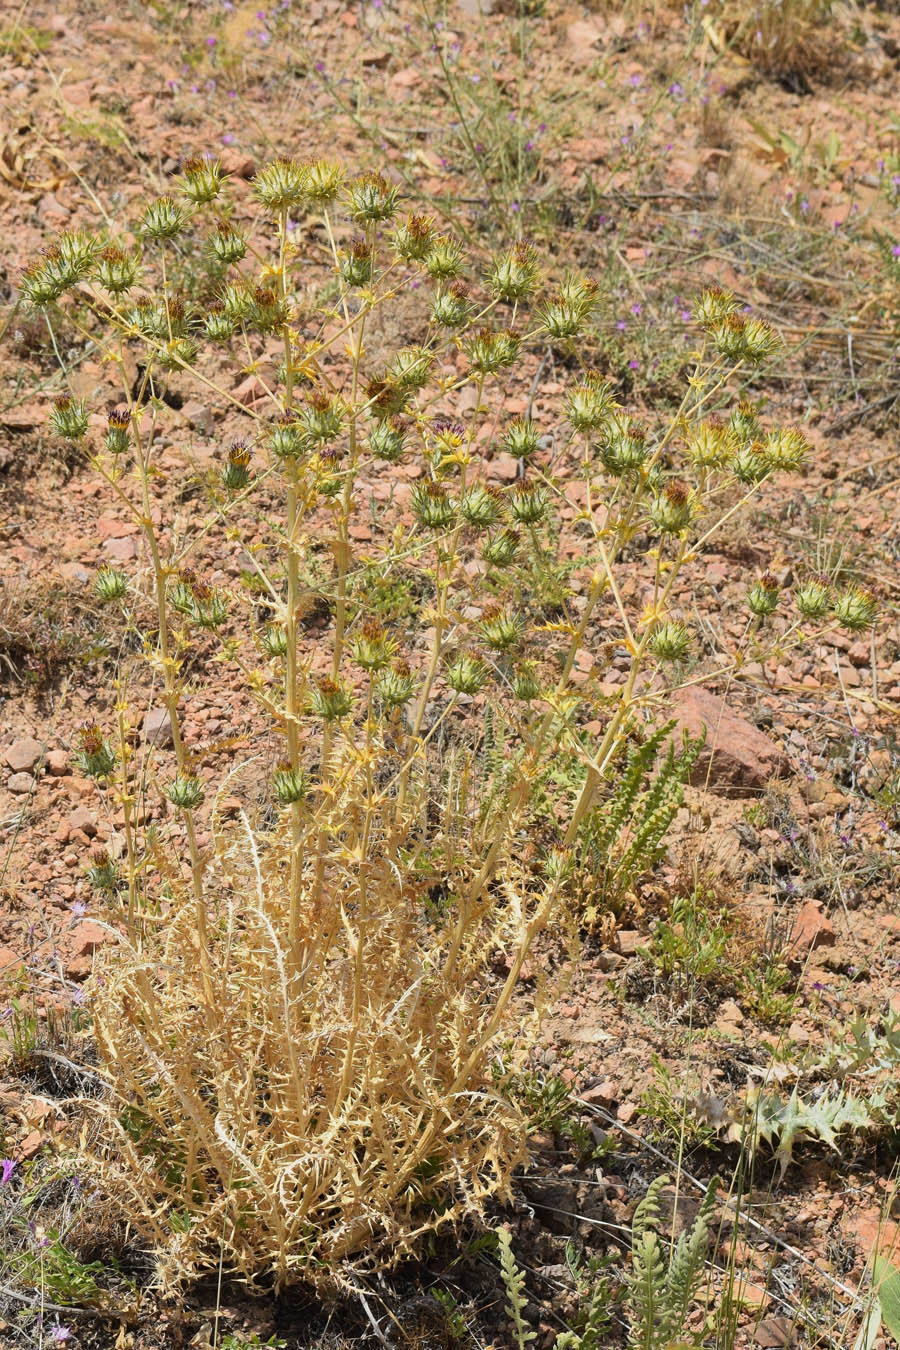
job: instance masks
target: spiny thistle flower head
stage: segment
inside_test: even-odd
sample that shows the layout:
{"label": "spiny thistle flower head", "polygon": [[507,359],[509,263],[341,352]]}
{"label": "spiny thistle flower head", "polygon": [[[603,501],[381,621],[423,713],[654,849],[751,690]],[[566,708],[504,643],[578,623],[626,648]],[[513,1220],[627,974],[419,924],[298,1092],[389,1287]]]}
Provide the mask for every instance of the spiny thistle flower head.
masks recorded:
{"label": "spiny thistle flower head", "polygon": [[703,291],[695,306],[694,313],[695,318],[700,325],[706,328],[713,327],[721,323],[736,312],[738,308],[738,303],[734,295],[717,286],[713,286]]}
{"label": "spiny thistle flower head", "polygon": [[802,466],[810,452],[811,447],[801,432],[795,428],[786,428],[767,434],[760,451],[771,471],[795,472]]}
{"label": "spiny thistle flower head", "polygon": [[589,372],[583,383],[570,390],[567,396],[565,414],[574,431],[589,431],[604,428],[608,420],[618,408],[611,385],[596,372]]}
{"label": "spiny thistle flower head", "polygon": [[518,645],[525,631],[525,623],[520,614],[499,605],[494,605],[486,609],[479,625],[479,631],[482,639],[487,647],[498,652],[505,652]]}
{"label": "spiny thistle flower head", "polygon": [[685,442],[685,449],[688,460],[697,468],[709,468],[722,467],[732,458],[737,448],[735,436],[731,428],[715,417],[704,420],[689,430]]}
{"label": "spiny thistle flower head", "polygon": [[67,285],[71,285],[89,275],[93,268],[100,247],[98,241],[80,228],[63,234],[56,240],[55,253],[56,264],[59,268],[61,276],[65,279]]}
{"label": "spiny thistle flower head", "polygon": [[380,674],[376,682],[375,691],[377,698],[386,710],[402,707],[410,700],[414,692],[415,682],[408,663],[401,658],[395,661],[391,669]]}
{"label": "spiny thistle flower head", "polygon": [[529,417],[515,419],[507,428],[503,440],[503,444],[508,453],[518,459],[528,460],[540,449],[540,442],[538,429],[533,421]]}
{"label": "spiny thistle flower head", "polygon": [[92,887],[101,891],[112,893],[117,889],[118,881],[118,874],[116,865],[106,849],[101,848],[96,850],[87,869],[87,878]]}
{"label": "spiny thistle flower head", "polygon": [[794,591],[794,601],[798,609],[805,617],[817,619],[827,614],[831,607],[832,601],[832,590],[828,581],[824,578],[812,577]]}
{"label": "spiny thistle flower head", "polygon": [[487,668],[481,660],[468,654],[461,654],[448,664],[444,672],[446,683],[456,694],[471,696],[475,695],[483,688],[488,676]]}
{"label": "spiny thistle flower head", "polygon": [[742,445],[759,439],[761,432],[756,410],[748,400],[741,400],[736,408],[732,411],[729,424]]}
{"label": "spiny thistle flower head", "polygon": [[287,651],[287,636],[285,628],[280,624],[268,624],[265,629],[261,638],[263,648],[267,655],[273,658],[282,657]]}
{"label": "spiny thistle flower head", "polygon": [[469,288],[462,280],[454,279],[447,289],[436,297],[432,305],[431,318],[434,323],[452,329],[463,327],[467,323],[470,313]]}
{"label": "spiny thistle flower head", "polygon": [[669,480],[649,508],[650,519],[660,532],[676,534],[687,528],[693,516],[693,507],[690,491],[686,484],[678,480]]}
{"label": "spiny thistle flower head", "polygon": [[780,593],[780,586],[776,578],[770,573],[766,572],[753,585],[747,595],[747,603],[752,613],[759,617],[764,618],[772,614],[777,607]]}
{"label": "spiny thistle flower head", "polygon": [[429,216],[418,214],[409,214],[405,220],[397,225],[391,237],[392,246],[400,259],[407,262],[421,262],[430,251],[436,232],[434,220]]}
{"label": "spiny thistle flower head", "polygon": [[310,203],[319,207],[327,206],[336,200],[344,181],[344,168],[339,163],[323,158],[307,162],[305,178],[305,194]]}
{"label": "spiny thistle flower head", "polygon": [[367,382],[365,393],[373,417],[381,420],[396,417],[405,409],[411,392],[409,388],[402,386],[389,371],[383,375],[374,377]]}
{"label": "spiny thistle flower head", "polygon": [[755,441],[740,448],[734,457],[731,466],[735,475],[740,482],[750,486],[761,482],[771,470],[771,465],[765,453],[765,446],[760,441]]}
{"label": "spiny thistle flower head", "polygon": [[251,479],[250,468],[252,454],[250,449],[244,441],[237,441],[229,449],[222,476],[225,488],[230,491],[237,491],[247,486]]}
{"label": "spiny thistle flower head", "polygon": [[630,417],[623,413],[612,413],[605,426],[599,447],[601,461],[608,472],[615,477],[620,477],[639,468],[643,464],[648,452],[645,431],[633,423]]}
{"label": "spiny thistle flower head", "polygon": [[496,374],[514,364],[519,351],[520,341],[518,334],[512,329],[493,330],[483,326],[473,336],[466,345],[465,349],[474,372],[479,375]]}
{"label": "spiny thistle flower head", "polygon": [[372,248],[368,240],[363,237],[358,237],[352,241],[345,255],[340,262],[339,269],[341,278],[348,287],[363,287],[368,285],[372,278]]}
{"label": "spiny thistle flower head", "polygon": [[109,245],[100,251],[94,265],[94,275],[99,284],[112,295],[124,294],[135,285],[138,275],[138,263],[136,258],[115,245]]}
{"label": "spiny thistle flower head", "polygon": [[374,423],[369,435],[368,445],[371,455],[388,463],[397,463],[401,458],[405,448],[408,429],[408,425],[401,417],[394,416]]}
{"label": "spiny thistle flower head", "polygon": [[88,428],[88,415],[84,399],[75,399],[68,395],[62,395],[54,400],[54,405],[50,417],[51,424],[60,436],[72,442],[79,442],[85,435]]}
{"label": "spiny thistle flower head", "polygon": [[507,252],[493,262],[488,279],[488,289],[493,298],[510,303],[523,300],[533,293],[538,283],[538,269],[534,247],[527,241],[519,240]]}
{"label": "spiny thistle flower head", "polygon": [[498,569],[503,569],[510,566],[515,560],[519,547],[520,540],[518,532],[513,529],[507,528],[488,537],[482,547],[482,558],[491,566]]}
{"label": "spiny thistle flower head", "polygon": [[319,495],[328,500],[334,500],[340,493],[344,485],[344,473],[342,465],[342,452],[338,447],[326,445],[320,448],[313,464],[316,474],[316,490]]}
{"label": "spiny thistle flower head", "polygon": [[104,737],[101,729],[97,723],[88,721],[82,724],[78,731],[77,737],[79,748],[74,759],[86,776],[100,779],[108,777],[115,765],[115,755],[111,747]]}
{"label": "spiny thistle flower head", "polygon": [[121,570],[109,564],[100,567],[94,580],[94,590],[100,600],[106,603],[119,601],[126,596],[128,588],[128,578]]}
{"label": "spiny thistle flower head", "polygon": [[199,352],[198,344],[191,336],[176,336],[163,343],[156,356],[157,364],[163,369],[169,371],[177,371],[191,366],[196,362]]}
{"label": "spiny thistle flower head", "polygon": [[195,776],[178,773],[166,789],[166,794],[171,802],[177,807],[184,810],[192,810],[199,806],[204,799],[204,788],[200,779]]}
{"label": "spiny thistle flower head", "polygon": [[423,259],[425,270],[433,280],[449,280],[459,275],[465,255],[463,245],[452,236],[441,234],[433,237]]}
{"label": "spiny thistle flower head", "polygon": [[217,261],[226,266],[235,264],[243,259],[246,254],[247,242],[245,237],[229,223],[225,221],[217,221],[213,232],[208,239],[208,248]]}
{"label": "spiny thistle flower head", "polygon": [[411,509],[421,525],[436,530],[445,530],[452,524],[456,516],[456,505],[442,484],[431,479],[414,484],[411,496]]}
{"label": "spiny thistle flower head", "polygon": [[194,205],[204,205],[214,200],[220,193],[224,180],[224,176],[221,164],[218,160],[210,158],[192,157],[185,161],[182,167],[182,177],[179,185],[182,192]]}
{"label": "spiny thistle flower head", "polygon": [[439,416],[434,419],[430,429],[430,434],[433,441],[434,448],[438,455],[453,456],[462,448],[466,439],[466,429],[463,423],[449,417]]}
{"label": "spiny thistle flower head", "polygon": [[223,312],[235,326],[242,324],[250,315],[253,305],[253,295],[252,290],[246,281],[242,279],[227,283],[224,287],[219,298]]}
{"label": "spiny thistle flower head", "polygon": [[684,660],[690,648],[690,633],[684,624],[677,620],[665,620],[656,626],[648,642],[651,653],[661,661],[680,662]]}
{"label": "spiny thistle flower head", "polygon": [[279,157],[261,169],[253,179],[253,191],[257,198],[266,209],[273,213],[282,213],[303,200],[306,191],[309,167],[290,157]]}
{"label": "spiny thistle flower head", "polygon": [[105,441],[107,451],[115,456],[124,453],[130,448],[129,431],[132,419],[130,410],[126,408],[113,408],[108,415],[108,426]]}
{"label": "spiny thistle flower head", "polygon": [[175,610],[202,628],[213,631],[223,625],[228,616],[227,600],[219,591],[196,578],[192,572],[186,570],[176,579],[170,595],[171,604]]}
{"label": "spiny thistle flower head", "polygon": [[541,689],[535,662],[531,661],[523,661],[517,665],[513,678],[513,691],[516,698],[523,702],[532,702],[540,695]]}
{"label": "spiny thistle flower head", "polygon": [[41,309],[51,304],[63,294],[66,288],[64,282],[48,266],[45,260],[36,259],[29,263],[25,269],[20,284],[21,293],[34,308]]}
{"label": "spiny thistle flower head", "polygon": [[359,631],[350,638],[350,649],[354,660],[365,670],[371,672],[383,670],[390,664],[396,653],[396,643],[375,619],[367,618],[362,624]]}
{"label": "spiny thistle flower head", "polygon": [[145,296],[139,298],[132,306],[127,315],[128,322],[144,336],[161,342],[187,335],[187,307],[182,298],[177,296],[164,297],[154,300]]}
{"label": "spiny thistle flower head", "polygon": [[205,336],[211,341],[217,343],[225,343],[232,338],[236,330],[236,326],[234,320],[226,314],[223,304],[220,300],[214,300],[209,306],[203,322]]}
{"label": "spiny thistle flower head", "polygon": [[138,233],[148,240],[163,241],[173,239],[183,231],[186,223],[186,217],[180,205],[169,195],[164,195],[148,205],[138,226]]}
{"label": "spiny thistle flower head", "polygon": [[250,293],[250,306],[246,321],[257,332],[264,335],[272,333],[282,329],[288,318],[288,305],[271,286],[255,286]]}
{"label": "spiny thistle flower head", "polygon": [[280,763],[274,772],[272,778],[272,789],[277,801],[285,807],[301,801],[307,796],[309,789],[308,776],[301,770],[292,768],[290,762],[286,760]]}
{"label": "spiny thistle flower head", "polygon": [[348,188],[347,196],[349,210],[352,217],[361,222],[381,222],[391,219],[396,212],[399,188],[379,173],[365,173],[352,182]]}
{"label": "spiny thistle flower head", "polygon": [[298,409],[297,420],[310,442],[321,446],[333,441],[340,435],[346,416],[346,407],[340,398],[330,396],[322,391],[315,390],[308,395],[305,403]]}
{"label": "spiny thistle flower head", "polygon": [[778,350],[780,344],[776,332],[762,320],[740,314],[733,313],[710,328],[710,337],[719,353],[728,360],[734,362],[745,362],[751,365],[761,364]]}
{"label": "spiny thistle flower head", "polygon": [[270,432],[270,443],[273,454],[280,460],[295,459],[302,454],[308,443],[307,433],[291,412],[285,412],[279,416]]}
{"label": "spiny thistle flower head", "polygon": [[496,523],[501,513],[502,498],[499,490],[493,485],[475,483],[464,492],[460,501],[460,515],[467,524],[479,528],[486,528]]}
{"label": "spiny thistle flower head", "polygon": [[509,487],[506,498],[511,513],[515,520],[522,524],[531,526],[543,520],[547,513],[549,505],[549,499],[547,491],[543,484],[536,480],[523,479]]}
{"label": "spiny thistle flower head", "polygon": [[421,389],[427,384],[434,362],[434,355],[427,348],[420,346],[410,346],[399,350],[396,354],[390,372],[392,379],[401,390],[411,392]]}
{"label": "spiny thistle flower head", "polygon": [[573,338],[580,333],[596,301],[597,287],[593,281],[570,273],[564,280],[556,296],[539,309],[538,318],[547,336],[553,341],[565,341]]}
{"label": "spiny thistle flower head", "polygon": [[832,613],[841,626],[852,632],[860,632],[870,628],[875,624],[878,616],[878,602],[871,592],[857,585],[850,585],[835,600]]}
{"label": "spiny thistle flower head", "polygon": [[313,714],[328,722],[336,721],[349,714],[352,708],[352,697],[342,684],[330,677],[326,676],[319,679],[312,689],[310,696],[310,708]]}

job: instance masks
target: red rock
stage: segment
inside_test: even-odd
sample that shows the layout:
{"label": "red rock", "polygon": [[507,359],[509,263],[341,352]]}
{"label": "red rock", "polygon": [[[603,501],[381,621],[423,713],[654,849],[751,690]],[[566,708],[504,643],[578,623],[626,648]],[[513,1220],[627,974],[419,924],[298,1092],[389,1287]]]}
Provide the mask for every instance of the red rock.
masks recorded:
{"label": "red rock", "polygon": [[833,946],[836,940],[835,929],[816,901],[808,900],[802,906],[796,917],[792,932],[790,946],[794,954],[802,954],[823,946]]}
{"label": "red rock", "polygon": [[23,971],[24,965],[21,956],[8,946],[0,946],[0,982],[7,978],[15,978]]}
{"label": "red rock", "polygon": [[673,700],[672,715],[678,721],[673,735],[679,738],[684,729],[694,739],[706,729],[706,742],[692,774],[692,783],[714,790],[726,790],[733,795],[749,795],[767,787],[773,779],[790,772],[790,763],[783,751],[753,723],[730,709],[724,699],[693,685],[677,692]]}
{"label": "red rock", "polygon": [[73,952],[76,957],[92,954],[96,949],[111,938],[110,932],[100,924],[92,920],[84,920],[75,927],[70,936]]}
{"label": "red rock", "polygon": [[106,539],[102,545],[102,551],[105,557],[114,561],[132,561],[138,556],[138,548],[137,541],[132,537],[116,537]]}
{"label": "red rock", "polygon": [[96,523],[97,536],[102,539],[118,539],[137,534],[139,526],[133,521],[124,522],[110,516],[101,516]]}
{"label": "red rock", "polygon": [[762,1319],[753,1334],[753,1342],[765,1350],[784,1350],[797,1344],[796,1322],[793,1318],[785,1316],[773,1316]]}
{"label": "red rock", "polygon": [[491,477],[507,482],[514,482],[518,476],[519,468],[519,461],[513,456],[506,452],[496,455],[488,467],[488,471]]}
{"label": "red rock", "polygon": [[606,1080],[582,1092],[581,1097],[583,1101],[600,1106],[607,1109],[611,1108],[618,1100],[618,1090],[616,1084],[610,1080]]}
{"label": "red rock", "polygon": [[68,754],[63,750],[59,749],[55,749],[48,752],[46,759],[46,766],[48,773],[52,776],[59,777],[65,775],[68,769]]}
{"label": "red rock", "polygon": [[142,735],[145,740],[158,747],[165,747],[173,744],[173,735],[171,718],[167,708],[155,708],[148,711],[143,720],[142,727]]}
{"label": "red rock", "polygon": [[69,815],[68,822],[70,829],[77,831],[81,831],[90,838],[97,834],[97,824],[92,814],[84,805],[76,807]]}
{"label": "red rock", "polygon": [[39,1130],[33,1130],[25,1137],[19,1147],[18,1154],[18,1160],[28,1160],[34,1157],[43,1145],[43,1136]]}
{"label": "red rock", "polygon": [[616,943],[621,954],[625,956],[633,956],[649,945],[649,937],[635,930],[619,930],[616,935]]}
{"label": "red rock", "polygon": [[252,178],[256,171],[256,162],[252,156],[236,148],[224,148],[220,153],[219,157],[223,170],[229,175],[246,180]]}
{"label": "red rock", "polygon": [[32,737],[24,737],[15,740],[5,753],[5,759],[7,764],[15,773],[32,771],[44,754],[44,748],[41,743]]}

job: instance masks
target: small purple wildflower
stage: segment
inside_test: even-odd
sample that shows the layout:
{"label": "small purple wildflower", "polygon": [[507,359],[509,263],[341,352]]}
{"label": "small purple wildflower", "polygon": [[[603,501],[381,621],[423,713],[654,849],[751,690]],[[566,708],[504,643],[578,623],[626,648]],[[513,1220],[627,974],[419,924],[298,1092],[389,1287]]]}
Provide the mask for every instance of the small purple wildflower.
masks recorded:
{"label": "small purple wildflower", "polygon": [[52,1341],[58,1344],[64,1344],[71,1339],[72,1333],[70,1328],[57,1322],[51,1329],[50,1335]]}
{"label": "small purple wildflower", "polygon": [[16,1160],[5,1159],[0,1162],[0,1184],[4,1184],[8,1183],[16,1166]]}
{"label": "small purple wildflower", "polygon": [[637,317],[640,317],[642,312],[642,307],[640,303],[636,302],[631,307],[631,313]]}
{"label": "small purple wildflower", "polygon": [[217,39],[213,36],[206,37],[206,43],[207,47],[211,48],[215,47],[217,43]]}
{"label": "small purple wildflower", "polygon": [[635,359],[631,359],[628,364],[630,369],[635,370],[639,369],[639,362]]}
{"label": "small purple wildflower", "polygon": [[236,139],[235,135],[232,133],[226,133],[221,137],[223,145],[231,145],[235,143]]}

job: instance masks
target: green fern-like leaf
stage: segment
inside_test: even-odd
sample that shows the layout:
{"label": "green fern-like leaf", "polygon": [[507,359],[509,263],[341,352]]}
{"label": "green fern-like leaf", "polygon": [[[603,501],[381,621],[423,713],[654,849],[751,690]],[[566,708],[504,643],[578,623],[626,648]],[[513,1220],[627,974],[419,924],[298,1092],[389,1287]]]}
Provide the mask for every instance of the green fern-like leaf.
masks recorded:
{"label": "green fern-like leaf", "polygon": [[670,1262],[667,1284],[667,1300],[670,1312],[669,1336],[678,1335],[684,1326],[691,1303],[696,1295],[703,1272],[709,1237],[709,1220],[718,1189],[718,1178],[713,1178],[708,1187],[697,1215],[690,1229],[680,1236]]}
{"label": "green fern-like leaf", "polygon": [[501,1273],[508,1300],[507,1309],[514,1328],[517,1350],[524,1350],[527,1345],[536,1338],[536,1333],[528,1327],[523,1315],[527,1300],[523,1292],[525,1280],[524,1272],[517,1266],[512,1250],[510,1233],[508,1228],[501,1226],[496,1231],[500,1256]]}

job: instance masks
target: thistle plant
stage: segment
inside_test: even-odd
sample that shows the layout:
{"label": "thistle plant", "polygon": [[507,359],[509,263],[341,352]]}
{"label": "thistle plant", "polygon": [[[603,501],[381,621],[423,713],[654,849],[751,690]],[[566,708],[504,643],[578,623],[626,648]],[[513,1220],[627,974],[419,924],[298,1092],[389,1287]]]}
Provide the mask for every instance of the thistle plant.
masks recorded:
{"label": "thistle plant", "polygon": [[[776,344],[774,333],[718,290],[701,296],[695,368],[676,416],[655,432],[634,426],[603,378],[587,368],[561,401],[558,416],[503,418],[507,383],[543,369],[538,353],[554,347],[574,359],[590,324],[596,286],[579,275],[544,284],[533,249],[521,243],[480,266],[425,216],[400,216],[397,188],[378,173],[351,178],[340,164],[276,159],[253,182],[257,220],[236,221],[225,178],[214,161],[190,161],[173,195],[149,204],[135,226],[138,247],[85,237],[58,243],[27,269],[24,290],[52,326],[66,318],[122,372],[122,398],[98,437],[80,400],[63,398],[49,414],[56,432],[77,444],[142,534],[143,566],[100,569],[95,590],[136,626],[140,593],[153,601],[142,649],[171,724],[172,752],[138,765],[127,698],[119,696],[113,725],[83,728],[80,758],[121,814],[122,856],[91,864],[121,938],[92,988],[94,1024],[114,1095],[103,1105],[103,1181],[178,1273],[219,1260],[250,1278],[334,1280],[349,1266],[398,1259],[425,1232],[479,1210],[526,1156],[526,1122],[491,1071],[496,1040],[515,1026],[522,1056],[536,1020],[516,1012],[516,982],[535,939],[560,917],[582,831],[633,734],[691,669],[691,623],[677,602],[679,581],[712,537],[774,474],[799,469],[807,446],[798,431],[764,431],[749,414],[722,426],[713,415]],[[223,815],[218,801],[260,770],[253,759],[216,785],[187,746],[181,725],[198,652],[213,647],[253,697],[277,747],[267,774],[268,809]],[[172,370],[216,400],[239,434],[221,445],[221,477],[190,531],[159,524],[154,493],[164,440],[170,458],[182,435],[153,389]],[[872,597],[825,588],[822,609],[808,581],[794,621],[782,593],[750,608],[746,640],[757,653],[770,631],[782,651],[805,639],[808,617],[856,628],[874,619]],[[358,580],[376,565],[382,576],[414,566],[429,591],[418,620],[380,621],[358,600]],[[584,770],[549,843],[535,813],[536,787],[562,749]],[[178,251],[199,235],[227,271],[212,305],[174,288]],[[615,638],[630,661],[615,697],[577,678],[579,658]],[[407,506],[388,508],[371,549],[358,544],[367,496],[389,472],[411,481]],[[582,479],[581,557],[565,566],[558,513],[565,478]],[[385,352],[381,321],[416,280],[424,303],[404,347]],[[488,706],[506,749],[500,785],[487,773],[475,707]],[[135,808],[138,785],[149,771],[167,823],[145,834]],[[640,605],[625,601],[622,557],[638,550],[646,577]],[[263,398],[249,408],[235,398],[227,370],[258,372]],[[524,472],[504,489],[491,479],[491,453],[506,447]],[[208,544],[230,549],[246,587],[213,575]],[[307,285],[319,257],[296,242],[318,233],[328,256],[321,291]],[[328,628],[312,639],[301,622],[311,599],[323,602]],[[489,977],[489,955],[500,948],[510,957],[504,981]],[[604,729],[588,743],[578,729],[594,716]],[[660,842],[654,812],[640,857]],[[136,388],[125,377],[129,353],[143,371]]]}

